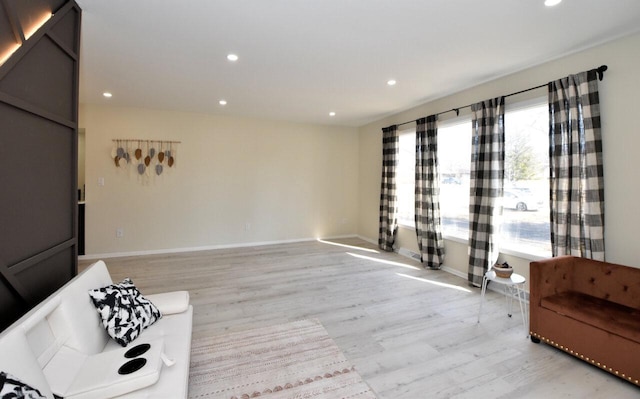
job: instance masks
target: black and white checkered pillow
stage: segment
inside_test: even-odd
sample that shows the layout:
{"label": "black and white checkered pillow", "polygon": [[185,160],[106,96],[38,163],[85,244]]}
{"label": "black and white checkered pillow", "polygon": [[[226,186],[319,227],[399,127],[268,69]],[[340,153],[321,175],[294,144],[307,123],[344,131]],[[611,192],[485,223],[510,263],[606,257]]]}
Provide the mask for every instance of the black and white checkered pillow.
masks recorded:
{"label": "black and white checkered pillow", "polygon": [[103,325],[110,336],[122,346],[126,346],[140,335],[143,330],[157,321],[162,315],[155,305],[141,294],[129,278],[120,283],[88,291],[102,320]]}
{"label": "black and white checkered pillow", "polygon": [[47,399],[38,390],[21,381],[17,378],[6,372],[0,372],[0,399]]}

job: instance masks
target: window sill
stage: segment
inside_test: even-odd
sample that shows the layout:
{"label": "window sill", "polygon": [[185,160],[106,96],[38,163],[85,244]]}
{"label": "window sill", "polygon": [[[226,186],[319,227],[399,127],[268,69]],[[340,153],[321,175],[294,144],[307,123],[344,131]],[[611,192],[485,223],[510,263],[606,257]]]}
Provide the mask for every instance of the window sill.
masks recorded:
{"label": "window sill", "polygon": [[[520,251],[515,249],[507,248],[502,248],[499,253],[520,258],[524,260],[533,261],[537,261],[547,259],[551,257],[551,253],[541,255]],[[450,235],[443,235],[443,239],[465,245],[468,245],[468,239]],[[399,223],[398,227],[409,230],[415,231],[415,227],[410,225],[404,224]]]}
{"label": "window sill", "polygon": [[415,226],[413,225],[406,224],[399,222],[398,225],[399,228],[401,228],[409,230],[415,231]]}
{"label": "window sill", "polygon": [[[551,254],[538,255],[536,254],[520,251],[515,249],[507,248],[502,248],[499,253],[501,254],[512,256],[531,261],[537,261],[550,258]],[[444,240],[452,241],[461,244],[468,245],[468,240],[460,237],[452,236],[443,236]]]}
{"label": "window sill", "polygon": [[503,254],[520,258],[531,261],[537,261],[547,259],[551,257],[551,254],[539,255],[524,252],[507,248],[505,248],[500,250],[500,253]]}

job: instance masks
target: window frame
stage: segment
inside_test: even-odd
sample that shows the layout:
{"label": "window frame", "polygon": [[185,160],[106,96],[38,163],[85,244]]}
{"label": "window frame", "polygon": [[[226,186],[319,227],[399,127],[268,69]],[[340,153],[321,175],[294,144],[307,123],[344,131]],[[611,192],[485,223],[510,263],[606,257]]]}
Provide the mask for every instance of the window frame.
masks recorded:
{"label": "window frame", "polygon": [[[542,106],[548,107],[548,97],[545,93],[535,95],[529,94],[528,98],[516,102],[505,104],[505,133],[508,126],[506,125],[507,121],[507,114],[511,112],[516,112],[535,107]],[[501,243],[500,253],[501,253],[535,261],[536,260],[546,259],[551,256],[551,252],[541,255],[537,255],[533,253],[524,251],[518,248],[514,248],[511,246],[504,247],[504,243]],[[550,244],[551,239],[549,234],[548,239]],[[549,201],[548,197],[546,197],[545,201]]]}
{"label": "window frame", "polygon": [[[413,135],[413,154],[412,163],[414,168],[412,176],[413,182],[413,192],[415,197],[415,145],[416,127],[415,125],[412,127],[408,127],[397,132],[399,140],[399,147],[400,145],[401,136]],[[415,219],[411,220],[410,224],[406,223],[405,219],[400,220],[400,216],[398,216],[398,226],[406,229],[410,229],[415,231]],[[415,200],[409,202],[412,206],[414,215],[415,215]],[[401,203],[400,198],[398,198],[398,215],[400,215],[400,209]],[[402,150],[403,149],[399,148],[399,162],[402,154]],[[398,194],[399,190],[398,184],[396,183],[396,194]],[[396,181],[397,181],[398,177],[396,175]],[[399,165],[397,169],[400,169]]]}
{"label": "window frame", "polygon": [[[507,113],[517,111],[536,106],[548,105],[548,100],[546,95],[539,95],[515,102],[506,104],[505,111],[505,119]],[[500,247],[500,253],[528,260],[535,261],[548,258],[548,256],[531,253],[522,251],[517,248],[507,247]],[[472,122],[472,117],[470,113],[464,113],[438,122],[438,131],[440,135],[441,129],[453,125],[468,123]],[[469,239],[454,235],[446,234],[443,228],[443,239],[462,244],[468,245]],[[398,216],[398,224],[399,228],[415,231],[415,220],[409,224],[403,219],[402,221]],[[398,131],[398,136],[412,134],[415,140],[416,129],[415,126]],[[401,202],[398,199],[398,212],[400,213]],[[415,168],[415,154],[412,162]],[[471,154],[469,154],[469,161],[471,158]],[[411,205],[415,205],[412,200]],[[441,158],[440,153],[437,157]]]}

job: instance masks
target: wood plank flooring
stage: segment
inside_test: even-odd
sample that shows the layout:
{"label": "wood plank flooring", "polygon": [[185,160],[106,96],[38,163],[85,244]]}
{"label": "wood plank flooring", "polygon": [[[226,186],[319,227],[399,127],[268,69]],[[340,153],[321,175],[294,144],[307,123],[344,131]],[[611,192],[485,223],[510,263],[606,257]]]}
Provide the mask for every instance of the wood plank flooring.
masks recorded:
{"label": "wood plank flooring", "polygon": [[[307,318],[318,318],[335,341],[380,399],[463,398],[639,398],[640,389],[544,344],[532,344],[526,334],[518,307],[511,318],[507,317],[504,296],[495,292],[487,291],[481,323],[477,323],[480,295],[479,289],[469,287],[465,280],[445,272],[424,270],[419,263],[396,254],[379,252],[374,246],[362,240],[354,238],[327,242],[312,242],[173,254],[107,259],[107,265],[115,282],[129,276],[144,294],[176,290],[189,290],[194,308],[193,338],[254,328]],[[93,261],[81,260],[81,270]]]}

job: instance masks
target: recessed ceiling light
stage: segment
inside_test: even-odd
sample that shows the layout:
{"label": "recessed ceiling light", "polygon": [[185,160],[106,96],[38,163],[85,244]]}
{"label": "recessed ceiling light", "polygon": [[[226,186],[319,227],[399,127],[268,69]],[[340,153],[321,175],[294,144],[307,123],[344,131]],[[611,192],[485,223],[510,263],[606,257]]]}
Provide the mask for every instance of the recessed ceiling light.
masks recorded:
{"label": "recessed ceiling light", "polygon": [[389,86],[393,86],[396,85],[397,81],[396,83],[396,80],[390,79],[392,80],[388,80],[387,83]]}
{"label": "recessed ceiling light", "polygon": [[111,98],[112,97],[112,93],[108,92],[104,92],[103,95],[103,96],[107,98]]}
{"label": "recessed ceiling light", "polygon": [[219,103],[222,107],[223,106],[227,105],[227,101],[225,100],[220,100]]}
{"label": "recessed ceiling light", "polygon": [[233,61],[234,62],[238,60],[238,56],[235,54],[229,54],[228,53],[227,58],[229,61]]}
{"label": "recessed ceiling light", "polygon": [[329,112],[329,116],[333,116],[332,117],[336,115],[336,113],[332,111],[333,112]]}
{"label": "recessed ceiling light", "polygon": [[545,0],[545,6],[550,7],[554,6],[560,3],[563,0]]}

